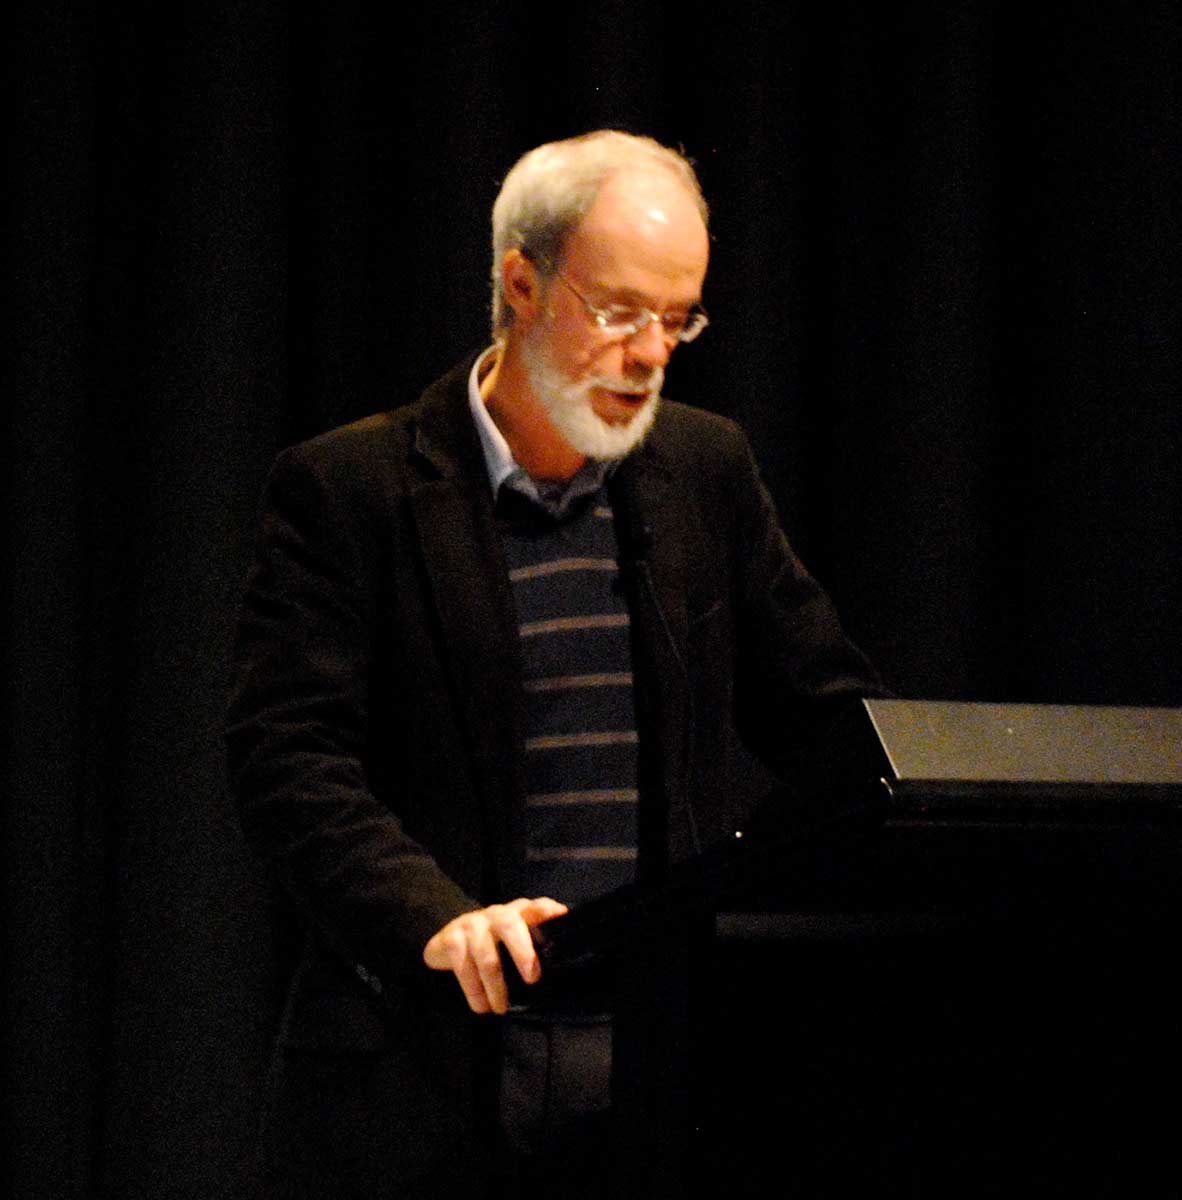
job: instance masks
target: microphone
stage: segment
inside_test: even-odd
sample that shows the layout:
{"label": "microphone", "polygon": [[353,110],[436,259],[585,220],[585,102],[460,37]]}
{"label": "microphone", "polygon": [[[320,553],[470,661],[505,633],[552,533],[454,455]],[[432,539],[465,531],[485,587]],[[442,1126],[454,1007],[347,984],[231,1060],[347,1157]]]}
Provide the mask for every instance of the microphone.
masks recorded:
{"label": "microphone", "polygon": [[651,527],[641,514],[628,507],[621,513],[617,522],[617,534],[619,541],[620,556],[623,561],[633,563],[640,563],[646,558],[653,541],[653,532]]}

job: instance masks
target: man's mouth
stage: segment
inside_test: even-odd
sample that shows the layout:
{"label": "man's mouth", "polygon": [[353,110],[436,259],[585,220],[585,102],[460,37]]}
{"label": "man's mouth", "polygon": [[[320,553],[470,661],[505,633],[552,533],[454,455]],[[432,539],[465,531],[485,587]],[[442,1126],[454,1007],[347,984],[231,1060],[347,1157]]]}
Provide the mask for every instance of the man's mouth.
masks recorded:
{"label": "man's mouth", "polygon": [[640,404],[649,398],[654,389],[651,383],[633,382],[622,385],[620,380],[601,379],[596,382],[596,386],[602,391],[628,404]]}
{"label": "man's mouth", "polygon": [[[600,415],[610,424],[621,424],[627,422],[643,407],[652,394],[646,390],[622,390],[611,387],[601,387],[600,392],[607,400],[608,406]],[[616,409],[613,417],[611,409]]]}

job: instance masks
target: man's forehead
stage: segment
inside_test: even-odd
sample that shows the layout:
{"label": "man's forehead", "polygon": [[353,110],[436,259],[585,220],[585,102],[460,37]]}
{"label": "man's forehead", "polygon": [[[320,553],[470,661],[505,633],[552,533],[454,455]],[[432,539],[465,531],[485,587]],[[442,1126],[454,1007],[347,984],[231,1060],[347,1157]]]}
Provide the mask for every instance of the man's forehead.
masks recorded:
{"label": "man's forehead", "polygon": [[671,172],[659,168],[645,169],[628,168],[613,173],[602,184],[584,220],[584,224],[591,223],[604,214],[620,215],[628,220],[668,225],[676,220],[692,218],[695,223],[703,224],[696,198],[685,183]]}
{"label": "man's forehead", "polygon": [[[567,239],[564,258],[567,265],[582,266],[591,272],[616,274],[615,286],[643,293],[652,289],[646,277],[657,283],[663,280],[683,289],[699,287],[708,259],[708,239],[696,198],[680,179],[663,170],[620,172],[606,180],[585,218]],[[636,275],[631,281],[623,276]]]}

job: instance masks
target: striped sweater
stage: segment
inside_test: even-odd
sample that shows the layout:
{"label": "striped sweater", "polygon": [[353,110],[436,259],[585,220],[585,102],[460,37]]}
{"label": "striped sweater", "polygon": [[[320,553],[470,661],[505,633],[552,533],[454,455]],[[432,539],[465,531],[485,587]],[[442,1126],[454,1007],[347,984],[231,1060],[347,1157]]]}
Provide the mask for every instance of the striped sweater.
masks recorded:
{"label": "striped sweater", "polygon": [[572,906],[634,879],[637,851],[637,736],[632,681],[629,617],[619,582],[615,532],[606,487],[573,505],[559,519],[506,487],[500,494],[501,532],[517,612],[526,705],[525,755],[527,792],[525,817],[526,853],[524,881],[527,895],[549,895]]}

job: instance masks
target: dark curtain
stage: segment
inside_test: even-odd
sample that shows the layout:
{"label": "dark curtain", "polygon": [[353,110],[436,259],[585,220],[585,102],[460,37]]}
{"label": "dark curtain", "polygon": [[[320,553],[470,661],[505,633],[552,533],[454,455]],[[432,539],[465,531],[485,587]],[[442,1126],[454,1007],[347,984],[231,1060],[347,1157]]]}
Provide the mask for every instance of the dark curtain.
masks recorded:
{"label": "dark curtain", "polygon": [[1179,10],[1172,4],[830,3],[631,3],[396,6],[369,2],[102,4],[42,0],[9,8],[3,54],[8,145],[5,220],[3,689],[3,1193],[17,1198],[246,1196],[254,1097],[272,996],[257,890],[225,796],[219,732],[230,636],[263,472],[278,447],[373,410],[403,403],[487,335],[487,216],[500,179],[518,154],[540,141],[610,124],[681,144],[696,159],[713,212],[708,334],[673,363],[668,394],[737,417],[749,430],[791,536],[897,690],[921,697],[1182,705],[1182,485],[1180,481]]}

